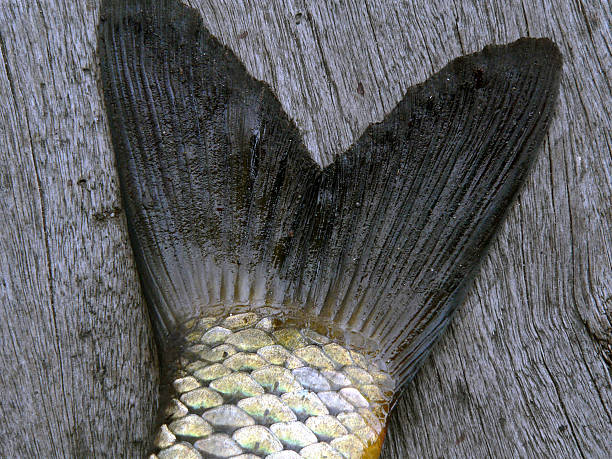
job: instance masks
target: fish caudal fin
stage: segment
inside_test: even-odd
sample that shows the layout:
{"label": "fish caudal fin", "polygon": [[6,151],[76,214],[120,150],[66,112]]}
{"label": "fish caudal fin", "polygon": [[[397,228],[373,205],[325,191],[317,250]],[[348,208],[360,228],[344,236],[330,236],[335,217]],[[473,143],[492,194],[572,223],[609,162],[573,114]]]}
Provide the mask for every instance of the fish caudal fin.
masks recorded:
{"label": "fish caudal fin", "polygon": [[267,85],[251,77],[234,54],[206,31],[197,12],[175,0],[103,1],[99,45],[105,99],[130,236],[144,292],[162,345],[189,320],[233,311],[243,305],[269,318],[295,317],[325,325],[341,344],[355,345],[375,354],[398,388],[411,378],[463,299],[484,252],[532,164],[551,118],[558,91],[561,57],[556,46],[547,39],[521,39],[509,45],[487,47],[481,52],[456,59],[422,84],[411,87],[396,107],[379,123],[371,124],[354,144],[325,169],[312,160],[297,129]]}

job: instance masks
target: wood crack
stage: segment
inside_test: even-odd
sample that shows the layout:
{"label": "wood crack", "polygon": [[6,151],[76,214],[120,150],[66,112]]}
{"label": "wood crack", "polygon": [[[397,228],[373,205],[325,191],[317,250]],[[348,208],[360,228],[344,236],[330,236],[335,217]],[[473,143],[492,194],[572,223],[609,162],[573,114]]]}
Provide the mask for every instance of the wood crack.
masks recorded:
{"label": "wood crack", "polygon": [[341,119],[346,119],[346,117],[342,107],[342,101],[339,90],[334,78],[334,74],[331,70],[324,50],[321,41],[318,28],[312,19],[311,13],[307,10],[307,22],[311,25],[311,29],[313,33],[314,40],[320,55],[322,64],[328,81],[329,86],[335,96],[337,103],[338,110],[340,114]]}

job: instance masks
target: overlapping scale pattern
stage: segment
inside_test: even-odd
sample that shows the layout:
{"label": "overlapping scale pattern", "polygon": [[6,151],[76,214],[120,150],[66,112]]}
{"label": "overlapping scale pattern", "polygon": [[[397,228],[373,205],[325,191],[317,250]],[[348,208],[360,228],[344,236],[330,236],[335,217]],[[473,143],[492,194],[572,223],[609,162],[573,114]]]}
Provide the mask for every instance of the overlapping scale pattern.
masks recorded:
{"label": "overlapping scale pattern", "polygon": [[172,395],[165,412],[165,421],[158,430],[154,443],[156,450],[150,459],[249,458],[283,459],[298,458],[328,458],[349,459],[375,457],[384,437],[384,424],[394,388],[393,380],[374,363],[375,358],[347,348],[340,343],[311,329],[284,325],[278,320],[247,311],[224,318],[205,317],[192,320],[185,324],[186,336],[177,371],[172,383]]}

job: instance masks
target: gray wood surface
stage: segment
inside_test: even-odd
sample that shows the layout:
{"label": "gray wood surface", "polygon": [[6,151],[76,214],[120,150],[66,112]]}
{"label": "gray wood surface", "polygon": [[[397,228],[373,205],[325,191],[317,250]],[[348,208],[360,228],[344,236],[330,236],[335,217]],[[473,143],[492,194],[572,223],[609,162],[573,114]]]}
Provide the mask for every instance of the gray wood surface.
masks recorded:
{"label": "gray wood surface", "polygon": [[[607,0],[538,2],[534,0],[482,2],[316,1],[193,0],[211,31],[238,54],[253,75],[270,83],[289,115],[294,118],[314,156],[324,163],[351,144],[369,123],[379,120],[395,105],[407,87],[428,77],[454,57],[523,36],[549,36],[560,46],[565,62],[557,113],[535,168],[484,264],[470,296],[432,356],[399,403],[404,415],[390,430],[384,457],[608,457],[612,438],[612,263],[611,8]],[[96,53],[97,2],[0,0],[0,417],[0,457],[137,457],[143,453],[156,406],[156,366],[151,334],[130,251],[101,96]]]}

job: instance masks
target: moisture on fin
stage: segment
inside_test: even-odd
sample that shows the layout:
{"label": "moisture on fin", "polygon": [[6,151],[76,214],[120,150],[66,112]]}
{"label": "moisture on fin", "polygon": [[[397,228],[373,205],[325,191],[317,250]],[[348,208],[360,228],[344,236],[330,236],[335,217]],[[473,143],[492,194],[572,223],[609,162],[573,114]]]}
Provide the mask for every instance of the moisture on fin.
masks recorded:
{"label": "moisture on fin", "polygon": [[561,59],[557,47],[547,39],[521,39],[507,46],[488,46],[481,52],[456,59],[422,84],[410,88],[394,110],[379,123],[370,125],[356,143],[324,170],[312,160],[297,129],[267,85],[251,77],[233,53],[205,30],[198,12],[175,1],[103,1],[99,46],[105,99],[132,245],[147,300],[160,337],[171,333],[180,322],[217,305],[270,305],[295,310],[333,322],[340,329],[358,333],[380,343],[382,355],[400,384],[410,379],[461,301],[488,244],[524,178],[547,129],[557,96]]}

